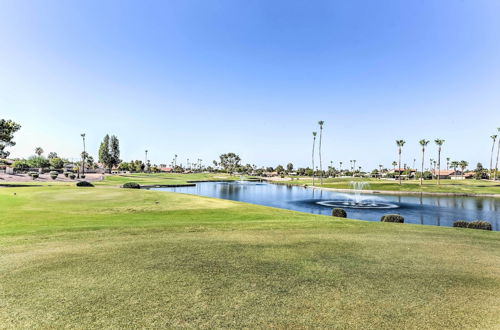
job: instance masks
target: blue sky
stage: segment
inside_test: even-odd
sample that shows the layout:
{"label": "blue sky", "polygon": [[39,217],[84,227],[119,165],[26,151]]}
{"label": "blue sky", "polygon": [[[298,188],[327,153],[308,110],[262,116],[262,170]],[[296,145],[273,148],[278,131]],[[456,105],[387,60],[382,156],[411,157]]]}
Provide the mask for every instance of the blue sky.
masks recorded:
{"label": "blue sky", "polygon": [[[99,143],[106,132],[120,137],[123,160],[142,159],[147,148],[154,163],[168,163],[176,153],[185,164],[185,158],[200,158],[209,163],[221,153],[232,151],[240,154],[244,162],[260,166],[293,163],[298,166],[309,166],[313,131],[318,120],[325,120],[323,162],[356,160],[363,168],[372,168],[380,164],[387,166],[397,157],[395,139],[406,139],[402,160],[410,165],[420,157],[419,139],[444,138],[443,157],[489,165],[490,137],[500,125],[500,1],[472,0],[286,1],[192,1],[0,1],[0,117],[16,120],[24,126],[16,135],[17,146],[11,149],[12,156],[28,157],[37,145],[69,158],[77,156],[81,150],[80,132],[86,132],[90,153],[96,156]],[[429,156],[436,157],[435,145],[429,147]]]}

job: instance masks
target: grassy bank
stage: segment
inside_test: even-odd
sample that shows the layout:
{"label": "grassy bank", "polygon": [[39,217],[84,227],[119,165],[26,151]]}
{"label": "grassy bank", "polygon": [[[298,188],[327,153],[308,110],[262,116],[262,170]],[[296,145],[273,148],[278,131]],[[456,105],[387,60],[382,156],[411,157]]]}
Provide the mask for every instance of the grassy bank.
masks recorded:
{"label": "grassy bank", "polygon": [[[315,181],[315,186],[327,188],[342,189],[351,189],[351,181],[363,181],[369,184],[365,189],[385,191],[412,192],[444,193],[467,194],[500,194],[500,181],[495,182],[491,181],[475,180],[453,180],[447,179],[441,181],[440,185],[437,184],[437,180],[428,180],[424,181],[421,187],[419,180],[414,180],[402,181],[401,186],[398,181],[394,181],[366,178],[325,178],[322,185],[317,177]],[[280,183],[298,185],[312,185],[312,179],[303,177],[289,181],[283,181]]]}
{"label": "grassy bank", "polygon": [[332,218],[196,196],[141,190],[127,190],[105,185],[117,183],[105,182],[95,188],[62,187],[0,188],[0,328],[49,327],[53,328],[180,327],[254,327],[421,328],[495,328],[499,325],[500,289],[500,246],[499,233],[463,229],[367,222]]}

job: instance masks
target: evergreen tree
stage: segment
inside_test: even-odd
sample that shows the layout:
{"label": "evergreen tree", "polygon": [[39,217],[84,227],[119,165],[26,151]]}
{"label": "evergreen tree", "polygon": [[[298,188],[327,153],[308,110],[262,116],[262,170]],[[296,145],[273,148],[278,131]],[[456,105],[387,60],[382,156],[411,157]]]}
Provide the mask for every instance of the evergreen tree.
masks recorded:
{"label": "evergreen tree", "polygon": [[99,152],[99,161],[104,167],[109,169],[109,172],[111,172],[111,164],[110,143],[110,139],[108,134],[107,133],[100,145]]}

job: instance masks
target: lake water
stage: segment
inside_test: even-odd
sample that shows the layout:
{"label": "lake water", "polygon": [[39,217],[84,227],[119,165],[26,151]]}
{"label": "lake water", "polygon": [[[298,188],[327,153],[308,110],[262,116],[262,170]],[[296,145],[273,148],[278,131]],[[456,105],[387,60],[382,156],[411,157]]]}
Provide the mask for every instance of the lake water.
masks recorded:
{"label": "lake water", "polygon": [[402,195],[363,194],[359,191],[355,194],[325,191],[303,187],[239,181],[240,182],[202,182],[190,187],[152,188],[153,190],[168,191],[220,198],[316,214],[330,215],[333,207],[341,207],[345,209],[349,218],[371,221],[379,221],[382,215],[392,213],[401,214],[405,219],[405,223],[409,223],[442,226],[451,226],[455,220],[482,220],[490,222],[496,231],[500,230],[500,198],[438,196]]}

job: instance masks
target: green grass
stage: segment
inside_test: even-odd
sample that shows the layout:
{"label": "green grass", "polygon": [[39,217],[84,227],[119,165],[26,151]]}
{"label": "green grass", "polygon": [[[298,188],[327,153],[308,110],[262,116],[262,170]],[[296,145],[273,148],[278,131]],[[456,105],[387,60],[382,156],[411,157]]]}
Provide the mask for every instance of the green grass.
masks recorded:
{"label": "green grass", "polygon": [[54,187],[0,188],[0,328],[116,328],[120,327],[289,328],[311,327],[352,328],[497,328],[500,323],[500,237],[498,232],[401,224],[368,222],[313,215],[197,196],[142,190],[130,190],[107,186],[92,188]]}
{"label": "green grass", "polygon": [[129,174],[106,176],[104,181],[97,183],[101,185],[121,185],[127,182],[136,182],[142,185],[150,185],[161,184],[168,185],[183,184],[188,182],[186,181],[200,181],[235,180],[240,180],[240,176],[233,176],[223,173],[199,173],[187,174],[165,173],[154,174],[138,173]]}
{"label": "green grass", "polygon": [[[315,181],[315,186],[327,188],[342,189],[349,189],[351,181],[364,181],[370,184],[365,189],[385,191],[399,191],[439,193],[475,194],[500,194],[500,181],[495,182],[480,180],[458,180],[442,179],[440,185],[437,184],[437,180],[428,180],[424,181],[421,187],[418,180],[414,180],[402,181],[401,185],[396,181],[362,178],[364,179],[354,178],[328,178],[324,179],[323,185],[319,184],[318,177]],[[305,184],[312,185],[312,178],[301,178],[298,180],[283,182],[287,184],[301,185]]]}

